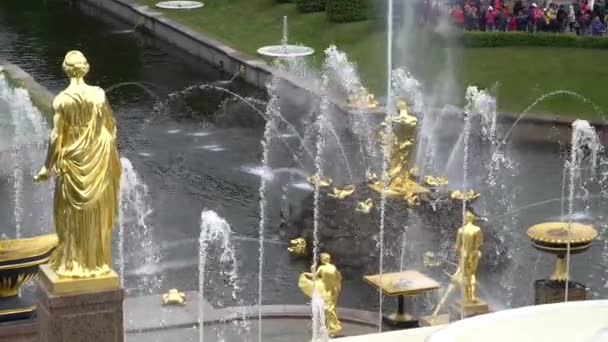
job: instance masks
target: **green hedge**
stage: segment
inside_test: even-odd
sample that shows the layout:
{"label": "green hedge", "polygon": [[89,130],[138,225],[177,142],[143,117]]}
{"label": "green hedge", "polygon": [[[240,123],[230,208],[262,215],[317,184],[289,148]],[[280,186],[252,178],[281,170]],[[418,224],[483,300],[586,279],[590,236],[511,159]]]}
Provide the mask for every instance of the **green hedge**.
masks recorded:
{"label": "green hedge", "polygon": [[295,1],[300,12],[306,13],[315,12],[320,12],[325,10],[326,6],[326,0],[295,0]]}
{"label": "green hedge", "polygon": [[366,20],[368,16],[368,1],[377,1],[375,0],[327,0],[326,9],[330,21],[337,22],[349,22]]}
{"label": "green hedge", "polygon": [[[600,37],[580,36],[563,34],[543,33],[532,34],[524,32],[466,32],[458,37],[449,40],[451,45],[455,42],[458,46],[471,47],[485,47],[530,46],[565,47],[580,48],[603,49],[608,49],[608,38]],[[444,36],[443,41],[448,43]]]}

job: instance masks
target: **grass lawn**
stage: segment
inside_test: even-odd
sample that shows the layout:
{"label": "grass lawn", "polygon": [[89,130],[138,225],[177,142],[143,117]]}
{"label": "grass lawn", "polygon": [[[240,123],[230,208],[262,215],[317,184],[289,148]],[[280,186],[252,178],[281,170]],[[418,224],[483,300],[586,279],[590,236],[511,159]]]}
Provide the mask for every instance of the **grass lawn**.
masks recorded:
{"label": "grass lawn", "polygon": [[[283,15],[289,16],[289,40],[293,43],[300,43],[313,47],[317,52],[313,60],[315,65],[320,65],[323,58],[322,51],[331,44],[348,53],[350,59],[356,62],[365,85],[380,95],[385,92],[385,34],[371,29],[369,22],[341,24],[330,23],[324,13],[300,14],[294,4],[284,4],[271,0],[206,0],[204,9],[189,11],[165,11],[166,16],[207,34],[237,49],[253,54],[261,46],[280,43]],[[463,101],[465,85],[477,85],[484,88],[496,87],[500,110],[519,113],[540,96],[554,90],[570,90],[589,98],[603,111],[608,107],[608,96],[603,96],[603,83],[608,80],[608,70],[602,61],[608,60],[608,50],[597,50],[558,48],[509,47],[505,48],[463,48],[455,51],[454,68],[456,75],[455,93],[459,102]],[[596,117],[593,108],[572,97],[558,96],[545,101],[531,111],[537,113],[550,113],[589,118]],[[416,61],[410,68],[415,75],[424,80],[436,80],[442,63],[441,51],[430,46],[411,49]],[[153,6],[159,0],[135,0],[139,3]]]}

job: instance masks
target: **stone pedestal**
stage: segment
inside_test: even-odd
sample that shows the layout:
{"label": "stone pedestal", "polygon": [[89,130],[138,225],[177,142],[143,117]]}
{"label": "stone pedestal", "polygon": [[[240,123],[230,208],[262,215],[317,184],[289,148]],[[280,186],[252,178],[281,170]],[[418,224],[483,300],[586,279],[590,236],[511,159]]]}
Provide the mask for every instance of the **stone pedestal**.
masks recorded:
{"label": "stone pedestal", "polygon": [[28,319],[10,322],[0,323],[0,341],[5,342],[39,342],[38,329],[38,321],[34,318],[30,318],[32,319]]}
{"label": "stone pedestal", "polygon": [[45,272],[41,270],[40,278],[38,282],[38,307],[40,342],[124,342],[123,319],[123,303],[124,293],[122,289],[118,287],[92,290],[83,290],[83,288],[94,288],[89,281],[86,286],[74,286],[79,292],[66,293],[65,289],[58,293],[51,291],[54,287],[50,278],[45,276]]}
{"label": "stone pedestal", "polygon": [[430,316],[426,316],[421,318],[419,322],[419,326],[422,327],[436,326],[449,324],[450,323],[449,316],[448,314],[440,314],[442,315]]}
{"label": "stone pedestal", "polygon": [[[535,289],[535,305],[537,305],[564,302],[565,298],[565,282],[563,281],[547,280],[543,279],[535,281],[534,285]],[[581,283],[570,281],[568,284],[568,301],[579,301],[586,300],[588,289]]]}
{"label": "stone pedestal", "polygon": [[488,304],[482,300],[478,299],[477,303],[471,304],[463,304],[459,302],[452,305],[450,312],[450,320],[454,321],[475,316],[488,313],[490,312]]}

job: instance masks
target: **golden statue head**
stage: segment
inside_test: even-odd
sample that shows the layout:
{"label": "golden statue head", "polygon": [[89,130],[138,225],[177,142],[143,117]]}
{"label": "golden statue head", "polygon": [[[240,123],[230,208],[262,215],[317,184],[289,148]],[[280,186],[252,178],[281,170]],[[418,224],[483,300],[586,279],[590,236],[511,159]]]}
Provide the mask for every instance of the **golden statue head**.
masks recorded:
{"label": "golden statue head", "polygon": [[400,111],[407,110],[407,104],[405,100],[400,99],[397,104],[397,106],[399,110]]}
{"label": "golden statue head", "polygon": [[330,264],[331,262],[331,256],[327,253],[321,253],[320,256],[320,263],[323,265]]}
{"label": "golden statue head", "polygon": [[89,71],[90,67],[88,62],[85,56],[81,52],[76,50],[72,50],[67,53],[62,66],[64,71],[68,77],[73,78],[83,78]]}
{"label": "golden statue head", "polygon": [[470,224],[474,223],[475,217],[475,215],[469,210],[467,210],[465,214],[465,224]]}

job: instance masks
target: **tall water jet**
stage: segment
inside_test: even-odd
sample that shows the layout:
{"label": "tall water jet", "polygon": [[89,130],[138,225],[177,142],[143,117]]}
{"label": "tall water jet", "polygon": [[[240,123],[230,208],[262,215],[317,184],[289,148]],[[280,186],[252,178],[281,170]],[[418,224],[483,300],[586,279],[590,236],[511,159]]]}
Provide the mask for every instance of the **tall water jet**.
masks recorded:
{"label": "tall water jet", "polygon": [[[230,297],[236,302],[240,289],[238,285],[238,266],[231,238],[232,233],[231,228],[227,221],[217,215],[214,211],[208,210],[204,210],[201,215],[201,221],[199,243],[199,275],[198,284],[199,290],[198,307],[199,341],[203,342],[204,338],[204,304],[206,266],[209,260],[215,253],[219,254],[218,258],[219,276],[231,289]],[[240,318],[245,329],[248,330],[244,314]],[[223,341],[222,331],[220,331],[218,339]],[[218,291],[217,284],[213,290]]]}
{"label": "tall water jet", "polygon": [[[139,273],[133,287],[137,292],[149,294],[160,288],[160,275],[154,270],[154,266],[160,261],[160,250],[153,233],[153,228],[148,224],[147,219],[152,212],[148,198],[148,188],[138,175],[129,159],[121,157],[121,166],[120,207],[118,215],[118,237],[117,241],[118,249],[118,266],[121,285],[125,288],[126,268],[127,263],[137,268],[142,266],[144,271]],[[136,246],[138,247],[129,254],[128,245]]]}
{"label": "tall water jet", "polygon": [[[382,187],[380,209],[379,238],[379,270],[380,282],[382,284],[384,256],[384,235],[386,219],[386,213],[387,189],[389,180],[388,169],[388,159],[391,154],[392,128],[392,118],[394,110],[392,89],[393,53],[393,0],[388,0],[387,13],[387,66],[386,113],[388,118],[384,134],[385,139],[382,157]],[[382,290],[378,290],[379,311],[378,326],[379,332],[382,332],[383,296]]]}
{"label": "tall water jet", "polygon": [[566,259],[566,267],[565,294],[564,301],[568,301],[568,296],[570,277],[570,268],[571,246],[573,217],[575,201],[575,185],[577,181],[581,181],[581,176],[584,166],[589,166],[594,173],[597,163],[597,156],[602,146],[595,130],[586,120],[575,120],[572,125],[572,135],[570,159],[565,166],[569,171],[569,188],[568,211],[568,227]]}
{"label": "tall water jet", "polygon": [[[262,342],[263,330],[262,322],[263,288],[264,252],[264,237],[266,222],[266,211],[267,207],[266,198],[266,194],[267,180],[261,176],[259,191],[259,195],[260,199],[259,204],[260,215],[259,224],[259,249],[258,300],[258,342]],[[272,82],[267,86],[267,90],[270,96],[267,106],[267,115],[263,139],[261,143],[263,152],[261,163],[264,169],[270,169],[270,156],[269,154],[273,137],[272,133],[275,129],[275,113],[280,113],[280,106],[277,91],[279,79],[273,78]]]}
{"label": "tall water jet", "polygon": [[[42,194],[52,193],[52,182],[38,187],[31,187],[31,178],[44,155],[43,148],[43,143],[46,138],[47,125],[44,121],[44,116],[33,104],[27,89],[11,87],[4,75],[0,74],[0,100],[7,104],[12,127],[11,156],[13,167],[12,175],[13,183],[13,212],[16,238],[21,238],[25,235],[42,233],[51,228],[51,206],[47,196]],[[37,232],[32,231],[24,232],[23,226],[41,227],[41,231]],[[33,217],[32,213],[37,213],[38,220],[34,222],[25,220]]]}
{"label": "tall water jet", "polygon": [[[314,162],[316,174],[321,180],[323,176],[323,154],[325,146],[325,116],[329,108],[329,101],[328,96],[324,90],[321,100],[319,111],[317,114],[315,125],[317,131],[316,140],[316,154]],[[313,209],[313,266],[312,264],[313,284],[316,280],[316,271],[319,261],[319,244],[320,214],[319,210],[320,200],[320,182],[314,182]],[[312,340],[316,341],[322,338],[323,332],[320,327],[325,325],[322,319],[323,314],[323,300],[314,287],[311,301],[313,329],[312,334]],[[324,72],[322,84],[325,90],[328,86],[328,76]]]}

